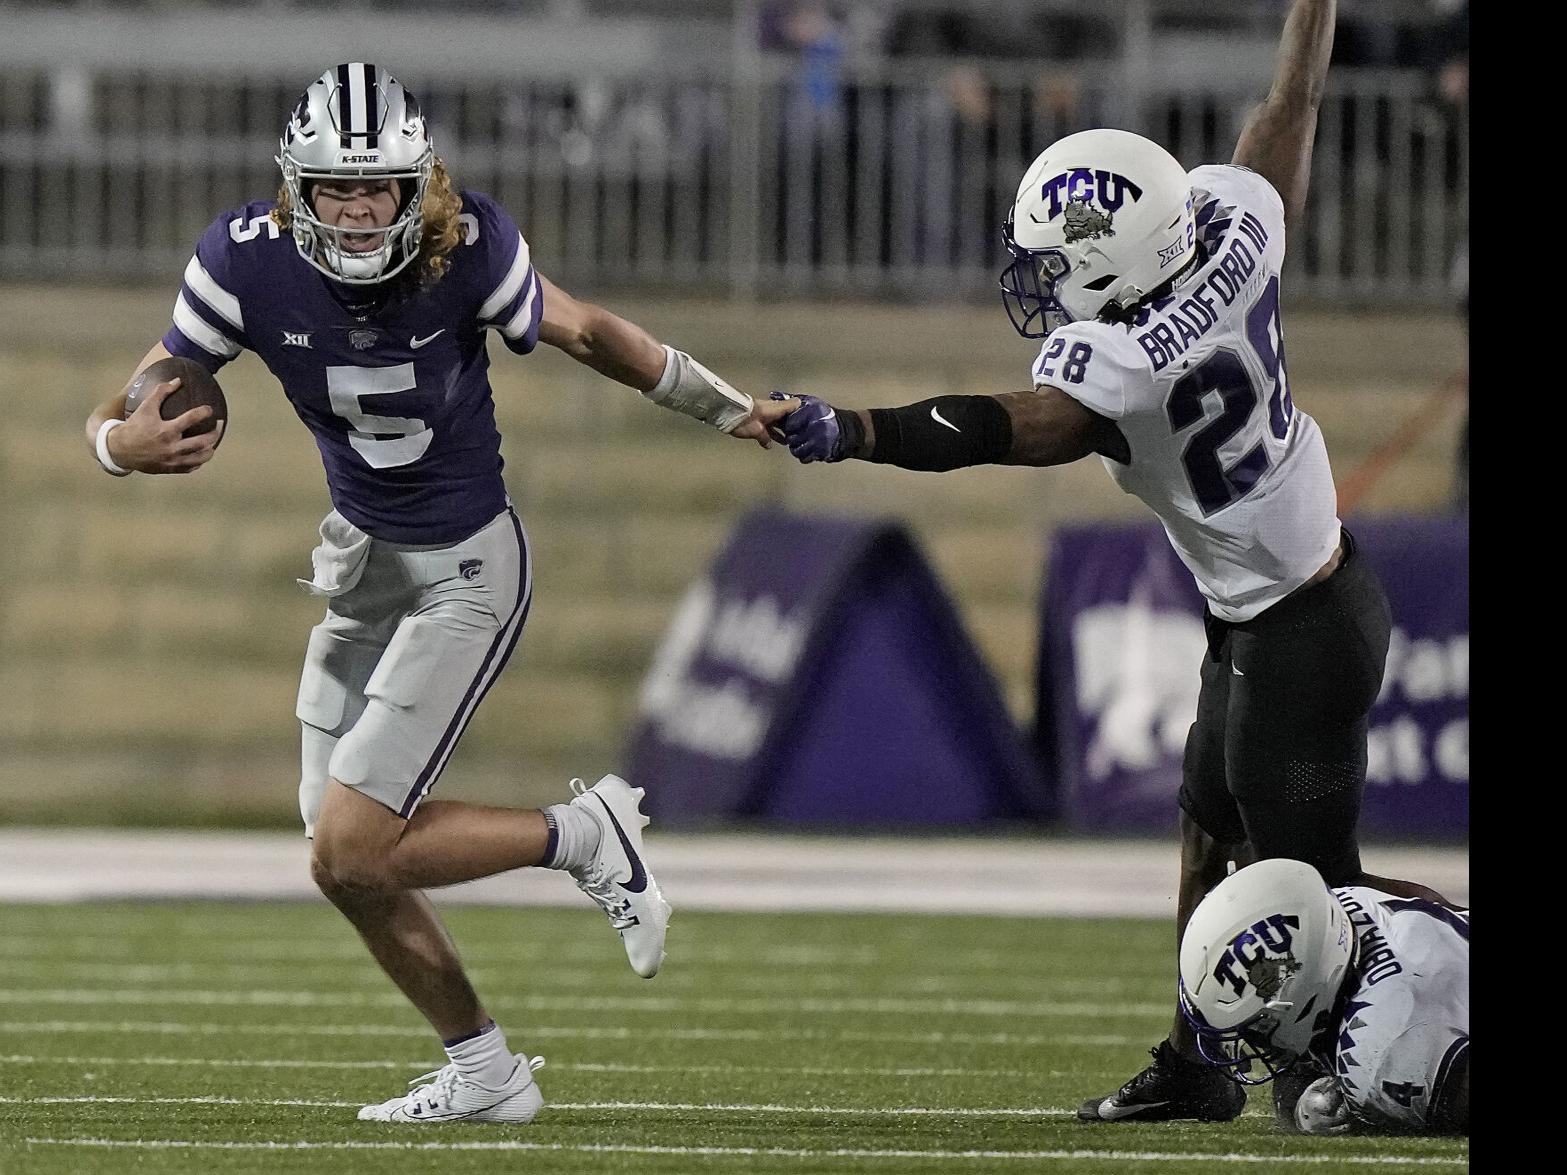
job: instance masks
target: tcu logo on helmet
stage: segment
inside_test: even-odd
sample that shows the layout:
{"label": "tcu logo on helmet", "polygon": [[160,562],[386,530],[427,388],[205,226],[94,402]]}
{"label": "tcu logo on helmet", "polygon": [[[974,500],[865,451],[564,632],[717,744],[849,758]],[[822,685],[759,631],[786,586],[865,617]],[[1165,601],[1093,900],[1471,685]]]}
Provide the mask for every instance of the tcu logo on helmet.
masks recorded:
{"label": "tcu logo on helmet", "polygon": [[[1276,914],[1253,923],[1249,930],[1243,931],[1233,939],[1211,974],[1215,979],[1233,989],[1237,995],[1243,995],[1248,981],[1267,951],[1282,956],[1287,954],[1293,942],[1292,930],[1301,928],[1299,916]],[[1286,975],[1273,976],[1271,969],[1267,971],[1274,991],[1262,993],[1266,999],[1277,993],[1277,986]]]}
{"label": "tcu logo on helmet", "polygon": [[1074,168],[1044,181],[1040,197],[1048,202],[1047,222],[1060,216],[1068,203],[1092,200],[1108,213],[1113,213],[1121,207],[1129,194],[1135,204],[1143,194],[1140,186],[1123,176],[1102,169]]}

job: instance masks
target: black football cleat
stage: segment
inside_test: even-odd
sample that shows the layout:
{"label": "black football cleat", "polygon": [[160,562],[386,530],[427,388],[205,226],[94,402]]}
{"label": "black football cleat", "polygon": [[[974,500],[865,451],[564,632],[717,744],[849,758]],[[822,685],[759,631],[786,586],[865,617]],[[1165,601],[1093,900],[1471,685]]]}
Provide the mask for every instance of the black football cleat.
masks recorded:
{"label": "black football cleat", "polygon": [[1230,1121],[1241,1113],[1246,1103],[1246,1092],[1212,1066],[1183,1058],[1166,1039],[1150,1052],[1152,1063],[1113,1094],[1087,1100],[1078,1108],[1078,1118],[1086,1122],[1192,1120],[1216,1122]]}

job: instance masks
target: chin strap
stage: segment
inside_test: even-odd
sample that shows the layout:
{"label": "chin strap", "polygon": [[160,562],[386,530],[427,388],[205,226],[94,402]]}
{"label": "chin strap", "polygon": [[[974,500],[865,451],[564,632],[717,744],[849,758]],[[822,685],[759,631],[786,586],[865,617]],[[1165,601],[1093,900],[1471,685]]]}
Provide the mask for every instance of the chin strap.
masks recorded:
{"label": "chin strap", "polygon": [[728,434],[750,417],[753,405],[749,396],[737,390],[687,354],[665,345],[666,365],[659,382],[651,389],[641,393],[655,403],[694,418]]}

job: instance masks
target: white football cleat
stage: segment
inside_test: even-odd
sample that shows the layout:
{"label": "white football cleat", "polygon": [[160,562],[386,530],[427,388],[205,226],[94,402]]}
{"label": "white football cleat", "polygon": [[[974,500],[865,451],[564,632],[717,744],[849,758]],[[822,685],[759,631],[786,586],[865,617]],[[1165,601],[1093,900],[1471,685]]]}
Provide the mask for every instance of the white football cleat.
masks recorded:
{"label": "white football cleat", "polygon": [[580,869],[570,871],[579,888],[606,913],[612,926],[620,933],[632,968],[645,979],[655,976],[663,960],[666,929],[672,911],[645,863],[641,830],[650,822],[638,805],[645,792],[611,773],[589,790],[579,778],[570,782],[576,797],[571,802],[589,812],[601,828],[600,844],[592,860]]}
{"label": "white football cleat", "polygon": [[455,1122],[500,1122],[522,1124],[531,1122],[545,1102],[532,1074],[544,1065],[544,1058],[517,1054],[516,1067],[508,1081],[498,1089],[484,1087],[461,1076],[452,1064],[415,1079],[409,1094],[381,1103],[362,1107],[357,1114],[359,1120],[411,1124]]}

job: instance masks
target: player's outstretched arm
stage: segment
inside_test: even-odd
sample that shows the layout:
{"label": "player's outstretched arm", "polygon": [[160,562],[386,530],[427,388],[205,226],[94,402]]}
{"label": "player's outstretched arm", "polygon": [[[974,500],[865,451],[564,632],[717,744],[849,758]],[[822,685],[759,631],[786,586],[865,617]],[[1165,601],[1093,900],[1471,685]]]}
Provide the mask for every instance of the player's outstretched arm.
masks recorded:
{"label": "player's outstretched arm", "polygon": [[1331,53],[1336,15],[1336,0],[1294,0],[1285,23],[1274,82],[1266,100],[1253,112],[1239,138],[1232,162],[1249,168],[1266,177],[1279,193],[1284,205],[1286,225],[1297,223],[1303,210],[1309,182],[1312,147]]}
{"label": "player's outstretched arm", "polygon": [[754,418],[767,425],[801,463],[838,461],[853,458],[920,471],[944,471],[985,464],[1046,466],[1070,463],[1096,452],[1127,461],[1126,444],[1116,426],[1055,387],[1044,385],[1032,390],[989,396],[943,396],[893,409],[842,410],[810,395],[791,397],[776,391],[769,402],[756,404]]}
{"label": "player's outstretched arm", "polygon": [[707,423],[726,433],[770,447],[770,440],[764,426],[752,418],[753,401],[683,353],[661,344],[642,328],[598,306],[572,297],[539,274],[543,298],[539,340],[558,348],[602,374],[637,390],[654,402]]}
{"label": "player's outstretched arm", "polygon": [[122,419],[127,398],[134,378],[154,362],[172,356],[160,340],[144,355],[121,391],[94,409],[85,426],[87,448],[107,472],[120,476],[133,472],[160,474],[190,473],[210,460],[222,433],[222,427],[196,437],[184,438],[184,431],[213,415],[211,406],[200,405],[171,420],[161,419],[161,402],[181,385],[178,378],[156,386],[129,419]]}

